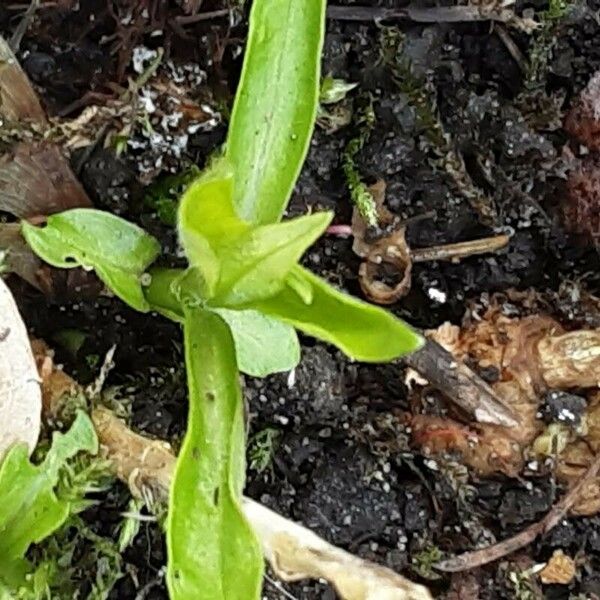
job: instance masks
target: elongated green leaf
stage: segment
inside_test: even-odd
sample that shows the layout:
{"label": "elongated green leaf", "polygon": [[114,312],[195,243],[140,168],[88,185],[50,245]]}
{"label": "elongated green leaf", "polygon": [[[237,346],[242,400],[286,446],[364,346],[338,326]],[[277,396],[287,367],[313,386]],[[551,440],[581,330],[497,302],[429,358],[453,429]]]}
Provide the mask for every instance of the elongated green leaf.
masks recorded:
{"label": "elongated green leaf", "polygon": [[310,335],[335,345],[351,358],[367,362],[381,362],[388,361],[418,349],[422,343],[421,337],[407,325],[385,310],[363,302],[339,291],[321,279],[301,267],[297,267],[294,271],[295,287],[302,280],[304,289],[308,285],[312,288],[311,301],[307,304],[294,288],[289,286],[279,294],[268,299],[248,304],[250,307],[288,323]]}
{"label": "elongated green leaf", "polygon": [[24,221],[22,223],[22,232],[34,252],[51,265],[61,268],[70,268],[80,266],[86,269],[95,269],[98,276],[114,293],[137,310],[144,311],[149,309],[143,294],[140,279],[145,270],[156,258],[160,250],[158,241],[137,226],[109,213],[93,209],[73,209],[49,217],[44,227],[36,227]]}
{"label": "elongated green leaf", "polygon": [[198,269],[204,281],[205,287],[202,294],[208,297],[214,295],[221,271],[221,259],[218,249],[224,244],[231,243],[251,227],[242,221],[235,212],[233,205],[233,173],[228,161],[220,160],[213,163],[194,184],[187,189],[180,203],[178,215],[178,224],[179,236],[190,263]]}
{"label": "elongated green leaf", "polygon": [[307,151],[315,120],[319,93],[320,57],[324,34],[326,0],[253,0],[244,64],[235,101],[226,146],[226,154],[234,168],[236,179],[234,196],[237,212],[245,220],[257,224],[271,223],[280,220],[298,176]]}
{"label": "elongated green leaf", "polygon": [[260,547],[240,508],[240,501],[244,477],[245,440],[242,401],[232,339],[227,326],[219,316],[204,309],[185,306],[184,332],[189,394],[189,410],[188,427],[178,459],[171,492],[167,528],[168,569],[167,578],[171,600],[257,600],[260,594],[263,565]]}
{"label": "elongated green leaf", "polygon": [[70,514],[70,503],[56,497],[54,490],[58,482],[60,469],[76,454],[83,451],[96,454],[98,450],[98,444],[95,432],[89,417],[79,412],[68,433],[54,433],[52,445],[44,461],[39,465],[33,465],[29,460],[27,447],[23,445],[16,446],[9,451],[4,459],[0,468],[0,565],[0,579],[9,584],[17,582],[23,577],[28,568],[28,564],[24,557],[29,546],[42,540],[50,535],[62,525]]}
{"label": "elongated green leaf", "polygon": [[274,224],[257,227],[242,235],[234,245],[222,249],[222,272],[213,303],[222,306],[234,307],[256,300],[274,295],[284,287],[286,277],[298,262],[302,255],[324,231],[332,219],[332,213],[317,213]]}

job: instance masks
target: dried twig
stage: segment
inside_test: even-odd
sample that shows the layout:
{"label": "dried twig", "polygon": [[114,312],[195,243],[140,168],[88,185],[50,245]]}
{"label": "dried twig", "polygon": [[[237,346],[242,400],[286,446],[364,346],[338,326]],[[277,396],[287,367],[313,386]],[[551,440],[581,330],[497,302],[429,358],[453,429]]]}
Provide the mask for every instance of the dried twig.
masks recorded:
{"label": "dried twig", "polygon": [[526,546],[535,540],[535,538],[548,532],[562,520],[578,499],[579,495],[584,487],[597,476],[600,470],[600,454],[598,454],[590,466],[573,487],[569,491],[552,509],[541,521],[530,526],[515,536],[483,549],[470,552],[440,562],[435,565],[437,569],[448,572],[457,572],[472,569],[500,559]]}
{"label": "dried twig", "polygon": [[217,10],[194,14],[190,15],[180,16],[174,17],[173,21],[180,26],[184,26],[194,24],[199,22],[218,18],[227,16],[231,13],[231,9],[221,9]]}
{"label": "dried twig", "polygon": [[405,359],[408,365],[426,378],[429,383],[441,391],[450,399],[480,422],[513,427],[518,425],[518,419],[486,382],[461,361],[459,361],[436,342],[428,339],[422,348]]}
{"label": "dried twig", "polygon": [[40,0],[32,0],[23,17],[17,26],[10,41],[10,46],[13,52],[17,52],[20,46],[22,39],[30,25],[40,4]]}
{"label": "dried twig", "polygon": [[330,6],[327,13],[328,17],[335,20],[358,21],[380,21],[404,19],[422,23],[495,21],[508,24],[529,33],[536,29],[538,25],[534,20],[520,18],[505,4],[499,4],[489,8],[472,5],[443,7],[444,6],[430,7],[410,6],[397,9],[389,9],[378,7],[354,6]]}
{"label": "dried twig", "polygon": [[470,256],[487,253],[494,252],[506,246],[510,240],[510,236],[504,234],[500,235],[461,242],[452,244],[448,244],[410,250],[410,254],[413,262],[437,261],[442,260],[457,261]]}

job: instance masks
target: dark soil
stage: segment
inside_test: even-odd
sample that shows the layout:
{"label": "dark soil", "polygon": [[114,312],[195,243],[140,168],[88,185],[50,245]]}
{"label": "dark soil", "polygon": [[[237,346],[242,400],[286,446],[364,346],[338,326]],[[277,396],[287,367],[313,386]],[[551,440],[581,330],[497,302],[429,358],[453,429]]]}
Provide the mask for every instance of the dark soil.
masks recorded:
{"label": "dark soil", "polygon": [[[405,220],[433,211],[430,218],[410,222],[407,241],[414,247],[468,240],[506,230],[513,234],[509,247],[498,253],[453,263],[423,263],[415,266],[411,293],[390,309],[417,327],[430,328],[449,320],[458,324],[468,304],[491,292],[534,288],[552,312],[567,323],[598,325],[600,317],[568,293],[567,281],[593,294],[600,293],[600,259],[593,246],[565,232],[561,219],[568,139],[561,126],[564,111],[600,65],[599,0],[577,3],[543,35],[506,30],[525,57],[537,57],[536,67],[523,72],[489,23],[423,25],[407,22],[329,22],[322,71],[359,84],[342,105],[355,116],[350,124],[332,133],[318,126],[289,213],[321,208],[334,209],[337,223],[349,223],[352,208],[340,164],[347,142],[361,133],[358,115],[372,105],[374,124],[356,164],[365,181],[386,180],[388,208]],[[295,373],[245,381],[245,395],[250,413],[248,495],[308,526],[332,542],[429,585],[437,596],[449,598],[600,598],[600,518],[570,519],[517,555],[466,576],[444,577],[429,568],[438,551],[457,552],[502,539],[542,517],[561,494],[550,476],[478,481],[459,467],[444,473],[410,448],[402,414],[408,407],[402,364],[371,366],[353,364],[332,348],[305,338],[303,358]],[[169,65],[195,65],[206,72],[189,92],[223,116],[211,126],[191,134],[180,155],[168,155],[150,178],[155,181],[204,162],[224,139],[226,118],[240,69],[247,11],[238,19],[213,19],[182,27],[170,21],[182,13],[176,2],[88,0],[41,8],[22,41],[19,56],[50,114],[74,119],[88,104],[101,104],[133,76],[132,54],[137,46],[164,47]],[[136,314],[113,298],[50,300],[14,281],[23,315],[34,334],[55,345],[59,361],[83,383],[92,380],[106,351],[116,343],[115,367],[107,382],[130,407],[133,427],[178,444],[185,426],[186,396],[179,329],[159,316]],[[118,157],[101,145],[74,153],[73,164],[95,205],[138,222],[160,238],[168,261],[177,262],[174,232],[146,202],[148,178],[142,167],[155,161],[156,149],[147,144]],[[165,553],[157,525],[145,525],[124,556],[123,575],[109,598],[168,598],[163,580]],[[361,294],[357,279],[359,260],[351,251],[351,239],[323,237],[305,257],[307,267],[356,295]],[[483,224],[444,165],[430,119],[438,116],[449,140],[461,152],[472,181],[492,199],[499,213],[494,229]],[[568,586],[540,586],[525,570],[548,559],[556,547],[579,559],[579,575]],[[114,535],[120,512],[127,507],[127,491],[118,486],[84,518],[97,533]],[[283,586],[297,599],[335,598],[334,592],[318,582]],[[78,329],[86,335],[83,346],[71,355],[55,341],[64,329]],[[22,18],[22,10],[0,6],[0,28],[9,36]],[[272,454],[261,473],[255,460],[257,445],[268,438]],[[547,10],[545,1],[518,2],[517,13]],[[267,580],[265,598],[284,598],[283,592]],[[547,401],[546,417],[559,409],[560,397]],[[361,5],[399,6],[399,2],[365,0]],[[204,1],[201,11],[223,8],[219,2]],[[426,92],[427,101],[416,101],[415,89]]]}

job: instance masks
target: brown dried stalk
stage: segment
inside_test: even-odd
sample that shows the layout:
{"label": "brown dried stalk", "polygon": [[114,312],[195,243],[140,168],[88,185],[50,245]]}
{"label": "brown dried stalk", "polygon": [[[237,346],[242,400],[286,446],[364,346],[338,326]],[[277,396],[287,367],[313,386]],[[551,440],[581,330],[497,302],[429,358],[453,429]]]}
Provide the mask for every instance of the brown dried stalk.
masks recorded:
{"label": "brown dried stalk", "polygon": [[329,6],[327,13],[329,18],[339,20],[359,21],[372,20],[380,21],[402,19],[423,23],[490,21],[495,21],[507,24],[525,32],[530,33],[540,26],[531,19],[518,17],[513,10],[507,8],[510,3],[499,3],[492,3],[487,6],[478,6],[474,4],[462,6],[443,6],[431,7],[411,6],[395,9],[361,6]]}
{"label": "brown dried stalk", "polygon": [[577,482],[561,500],[552,509],[541,521],[530,526],[515,536],[483,549],[470,552],[440,562],[435,565],[437,569],[448,572],[454,572],[472,569],[500,559],[530,544],[535,538],[548,532],[562,520],[579,498],[581,491],[600,473],[600,454],[598,454],[590,466]]}

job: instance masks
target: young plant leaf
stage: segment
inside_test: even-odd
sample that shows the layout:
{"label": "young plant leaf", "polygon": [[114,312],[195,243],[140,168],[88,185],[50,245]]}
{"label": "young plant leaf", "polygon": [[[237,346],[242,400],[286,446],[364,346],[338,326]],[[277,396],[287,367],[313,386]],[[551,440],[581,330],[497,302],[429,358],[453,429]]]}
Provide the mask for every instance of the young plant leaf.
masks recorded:
{"label": "young plant leaf", "polygon": [[228,162],[223,159],[213,163],[194,184],[187,189],[181,200],[178,213],[178,225],[179,237],[191,264],[198,269],[204,281],[203,296],[213,297],[221,272],[221,261],[218,250],[223,243],[236,239],[250,228],[250,225],[244,222],[237,216],[233,204],[233,173]]}
{"label": "young plant leaf", "polygon": [[199,307],[185,306],[184,336],[189,395],[189,410],[188,427],[176,466],[170,498],[167,531],[168,566],[167,579],[171,600],[256,600],[260,597],[263,563],[260,546],[240,507],[240,500],[244,481],[245,441],[242,400],[232,337],[225,322],[216,314]]}
{"label": "young plant leaf", "polygon": [[[358,300],[337,290],[326,282],[303,268],[297,267],[293,270],[294,287],[288,286],[277,295],[257,302],[250,303],[249,307],[286,322],[312,336],[335,345],[351,358],[366,362],[386,362],[418,349],[422,344],[421,337],[407,325],[385,310]],[[305,298],[297,293],[298,282],[303,282],[302,288],[311,287],[311,302],[306,303]]]}
{"label": "young plant leaf", "polygon": [[87,270],[94,269],[99,277],[117,296],[137,310],[147,311],[149,307],[144,297],[140,280],[143,273],[159,254],[160,246],[157,240],[137,226],[109,213],[93,209],[73,209],[48,217],[45,227],[37,227],[23,221],[22,226],[23,235],[36,254],[51,265],[61,268],[71,268],[80,266]]}
{"label": "young plant leaf", "polygon": [[234,104],[226,146],[226,155],[233,166],[236,176],[234,200],[238,214],[245,220],[257,224],[273,223],[281,218],[298,176],[307,151],[315,120],[319,97],[320,56],[323,42],[325,19],[325,0],[312,0],[305,2],[294,0],[254,0],[250,17],[250,24],[243,68]]}
{"label": "young plant leaf", "polygon": [[331,213],[318,213],[293,219],[280,223],[261,226],[252,226],[237,217],[233,205],[234,180],[231,169],[224,159],[213,164],[209,170],[185,193],[180,205],[179,218],[179,234],[191,265],[196,268],[202,277],[203,285],[200,294],[213,305],[232,307],[275,294],[283,288],[285,278],[300,258],[303,253],[324,231],[332,218]]}
{"label": "young plant leaf", "polygon": [[[251,376],[262,377],[271,374],[290,370],[298,365],[300,358],[300,348],[297,336],[293,327],[253,310],[233,310],[221,308],[211,308],[229,325],[234,341],[239,371]],[[183,309],[174,287],[183,274],[183,270],[158,268],[151,271],[151,283],[146,289],[146,298],[152,309],[179,323],[184,323]]]}
{"label": "young plant leaf", "polygon": [[332,218],[333,214],[323,212],[295,218],[279,223],[252,228],[238,239],[232,246],[224,247],[221,252],[222,262],[222,273],[212,303],[219,306],[235,307],[256,300],[269,297],[283,289],[286,277],[298,262],[302,255],[326,229]]}
{"label": "young plant leaf", "polygon": [[65,522],[71,511],[70,503],[57,497],[54,490],[58,482],[60,471],[70,458],[81,452],[98,453],[98,443],[93,425],[85,413],[79,412],[68,433],[54,433],[52,445],[44,461],[39,465],[34,465],[29,461],[27,445],[21,444],[13,447],[7,454],[0,467],[0,543],[0,580],[7,585],[19,585],[30,567],[24,556],[30,545],[41,541],[53,533]]}
{"label": "young plant leaf", "polygon": [[264,377],[274,373],[288,371],[296,367],[300,360],[300,347],[297,335],[293,327],[287,324],[253,310],[231,310],[222,308],[213,310],[221,316],[230,328],[234,341],[238,367],[245,374],[256,377]]}

